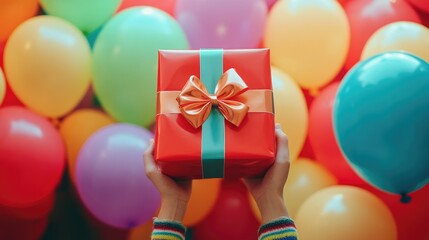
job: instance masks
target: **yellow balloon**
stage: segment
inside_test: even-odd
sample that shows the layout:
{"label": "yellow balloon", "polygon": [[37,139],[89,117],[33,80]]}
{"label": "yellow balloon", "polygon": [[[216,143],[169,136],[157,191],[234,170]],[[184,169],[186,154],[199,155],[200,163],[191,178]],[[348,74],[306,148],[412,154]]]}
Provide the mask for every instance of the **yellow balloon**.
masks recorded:
{"label": "yellow balloon", "polygon": [[337,181],[336,177],[332,174],[320,164],[316,162],[309,159],[299,159],[292,163],[288,179],[284,187],[283,196],[290,216],[293,218],[295,217],[298,210],[302,203],[310,196],[314,193],[320,190],[330,186],[336,185]]}
{"label": "yellow balloon", "polygon": [[91,55],[88,43],[84,35],[74,26],[70,23],[57,17],[49,16],[39,16],[30,19],[18,26],[11,35],[5,47],[4,58],[5,71],[11,88],[20,101],[34,111],[46,116],[54,118],[62,116],[73,109],[83,97],[89,86],[91,74]]}
{"label": "yellow balloon", "polygon": [[360,59],[363,60],[380,53],[390,51],[405,51],[415,55],[429,62],[429,29],[422,25],[417,23],[404,21],[400,22],[395,22],[384,26],[372,34],[365,45]]}
{"label": "yellow balloon", "polygon": [[0,105],[1,105],[4,99],[6,90],[6,85],[3,72],[1,68],[0,69]]}
{"label": "yellow balloon", "polygon": [[59,130],[65,142],[67,151],[68,160],[68,164],[69,174],[73,182],[75,182],[75,166],[78,154],[82,146],[89,137],[95,132],[101,128],[110,124],[115,123],[113,119],[104,113],[100,111],[91,109],[80,109],[67,116],[60,124]]}
{"label": "yellow balloon", "polygon": [[272,80],[274,97],[275,115],[275,121],[280,124],[282,128],[288,136],[289,141],[290,155],[291,161],[295,160],[298,156],[304,144],[308,128],[308,111],[306,101],[303,93],[301,89],[297,84],[290,76],[274,67],[272,69]]}
{"label": "yellow balloon", "polygon": [[332,186],[319,191],[312,195],[303,203],[296,216],[295,220],[299,233],[300,240],[359,240],[366,239],[393,240],[397,240],[397,230],[393,216],[388,207],[379,199],[371,193],[358,187],[348,186]]}
{"label": "yellow balloon", "polygon": [[298,83],[301,87],[314,90],[326,84],[334,78],[341,69],[344,63],[348,51],[350,39],[350,31],[347,17],[341,5],[336,0],[283,0],[276,3],[271,10],[267,20],[266,31],[264,37],[264,45],[271,49],[271,57],[273,64],[291,75]]}

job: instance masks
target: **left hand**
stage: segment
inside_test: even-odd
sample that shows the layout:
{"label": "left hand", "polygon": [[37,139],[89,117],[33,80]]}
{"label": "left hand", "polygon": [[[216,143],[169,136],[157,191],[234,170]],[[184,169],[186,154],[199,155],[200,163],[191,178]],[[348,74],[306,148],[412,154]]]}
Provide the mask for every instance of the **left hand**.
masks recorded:
{"label": "left hand", "polygon": [[147,176],[153,183],[159,191],[161,195],[161,208],[158,217],[160,219],[164,219],[178,221],[182,221],[184,215],[186,211],[187,204],[190,198],[192,187],[192,180],[175,180],[166,175],[163,174],[160,169],[156,164],[153,158],[153,141],[152,139],[149,146],[145,152],[144,157],[145,171]]}

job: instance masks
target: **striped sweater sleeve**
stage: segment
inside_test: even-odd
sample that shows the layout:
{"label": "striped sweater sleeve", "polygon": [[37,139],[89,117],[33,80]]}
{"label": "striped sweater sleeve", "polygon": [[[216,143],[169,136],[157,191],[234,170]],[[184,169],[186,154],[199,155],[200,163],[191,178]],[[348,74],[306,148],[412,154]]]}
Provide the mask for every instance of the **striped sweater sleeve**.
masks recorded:
{"label": "striped sweater sleeve", "polygon": [[287,217],[281,217],[263,225],[259,228],[258,234],[259,236],[258,240],[298,240],[297,231],[293,220]]}
{"label": "striped sweater sleeve", "polygon": [[157,219],[155,217],[153,224],[153,232],[152,230],[151,240],[185,240],[185,235],[186,229],[181,223],[167,220],[163,220]]}

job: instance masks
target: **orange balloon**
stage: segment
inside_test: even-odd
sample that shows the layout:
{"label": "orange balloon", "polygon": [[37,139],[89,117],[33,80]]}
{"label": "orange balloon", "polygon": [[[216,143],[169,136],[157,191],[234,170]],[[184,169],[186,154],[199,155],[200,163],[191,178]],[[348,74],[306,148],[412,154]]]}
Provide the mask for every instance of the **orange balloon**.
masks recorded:
{"label": "orange balloon", "polygon": [[15,28],[21,23],[27,19],[31,17],[36,15],[38,10],[38,0],[0,0],[0,21],[1,25],[0,30],[0,42],[5,41]]}
{"label": "orange balloon", "polygon": [[323,86],[333,79],[341,69],[344,63],[348,50],[350,38],[349,26],[347,17],[341,5],[336,0],[283,0],[276,3],[271,10],[267,19],[266,30],[264,37],[264,45],[271,49],[271,57],[273,64],[289,74],[296,80],[301,87],[314,90]]}
{"label": "orange balloon", "polygon": [[187,226],[192,226],[198,223],[202,220],[209,214],[216,202],[220,189],[221,179],[199,179],[197,180],[193,180],[192,185],[192,191],[190,199],[188,203],[188,207],[183,220],[183,224]]}
{"label": "orange balloon", "polygon": [[397,230],[393,216],[389,209],[381,200],[371,193],[358,187],[346,186],[332,186],[319,191],[309,197],[302,205],[297,214],[295,219],[297,227],[299,231],[300,240],[312,240],[316,239],[321,240],[359,240],[366,239],[397,240]]}
{"label": "orange balloon", "polygon": [[75,111],[64,119],[60,124],[59,130],[65,142],[67,151],[68,160],[68,164],[69,174],[73,182],[75,181],[75,166],[77,157],[82,146],[87,139],[95,132],[101,128],[110,124],[114,123],[114,120],[106,114],[100,111],[92,109],[82,109]]}
{"label": "orange balloon", "polygon": [[314,193],[320,190],[333,185],[337,185],[337,180],[335,176],[326,169],[319,163],[308,159],[300,159],[291,163],[291,168],[289,174],[288,179],[284,187],[283,196],[290,216],[294,218],[300,207],[303,202]]}
{"label": "orange balloon", "polygon": [[278,69],[273,67],[271,71],[272,73],[272,78],[275,112],[275,121],[280,124],[287,135],[289,140],[290,154],[291,161],[295,160],[298,156],[302,149],[307,135],[308,127],[308,111],[306,101],[303,92],[296,82],[286,73]]}
{"label": "orange balloon", "polygon": [[4,64],[6,76],[9,84],[15,95],[27,106],[32,110],[45,116],[54,118],[63,116],[73,109],[81,100],[89,88],[91,75],[91,54],[89,45],[84,35],[72,24],[60,18],[49,16],[37,16],[26,21],[14,30],[7,41],[4,52]]}
{"label": "orange balloon", "polygon": [[153,227],[153,223],[151,220],[137,227],[132,229],[129,233],[128,240],[150,240]]}

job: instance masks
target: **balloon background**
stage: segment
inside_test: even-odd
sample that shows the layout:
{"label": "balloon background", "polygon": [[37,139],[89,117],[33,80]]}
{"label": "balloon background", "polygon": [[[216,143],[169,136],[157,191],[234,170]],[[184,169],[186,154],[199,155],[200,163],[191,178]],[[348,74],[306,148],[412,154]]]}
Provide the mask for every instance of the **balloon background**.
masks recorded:
{"label": "balloon background", "polygon": [[[1,0],[0,5],[0,239],[20,240],[83,239],[118,240],[150,239],[151,218],[156,215],[160,202],[158,192],[145,176],[142,156],[151,137],[155,114],[157,50],[164,49],[235,48],[270,48],[276,120],[288,135],[291,153],[290,175],[284,189],[284,199],[291,215],[295,219],[302,240],[325,239],[335,240],[354,239],[429,240],[429,154],[427,146],[429,136],[429,1],[423,0],[198,0]],[[194,180],[194,188],[184,222],[188,228],[188,239],[206,240],[213,239],[257,239],[256,231],[260,223],[260,214],[242,181]]]}

